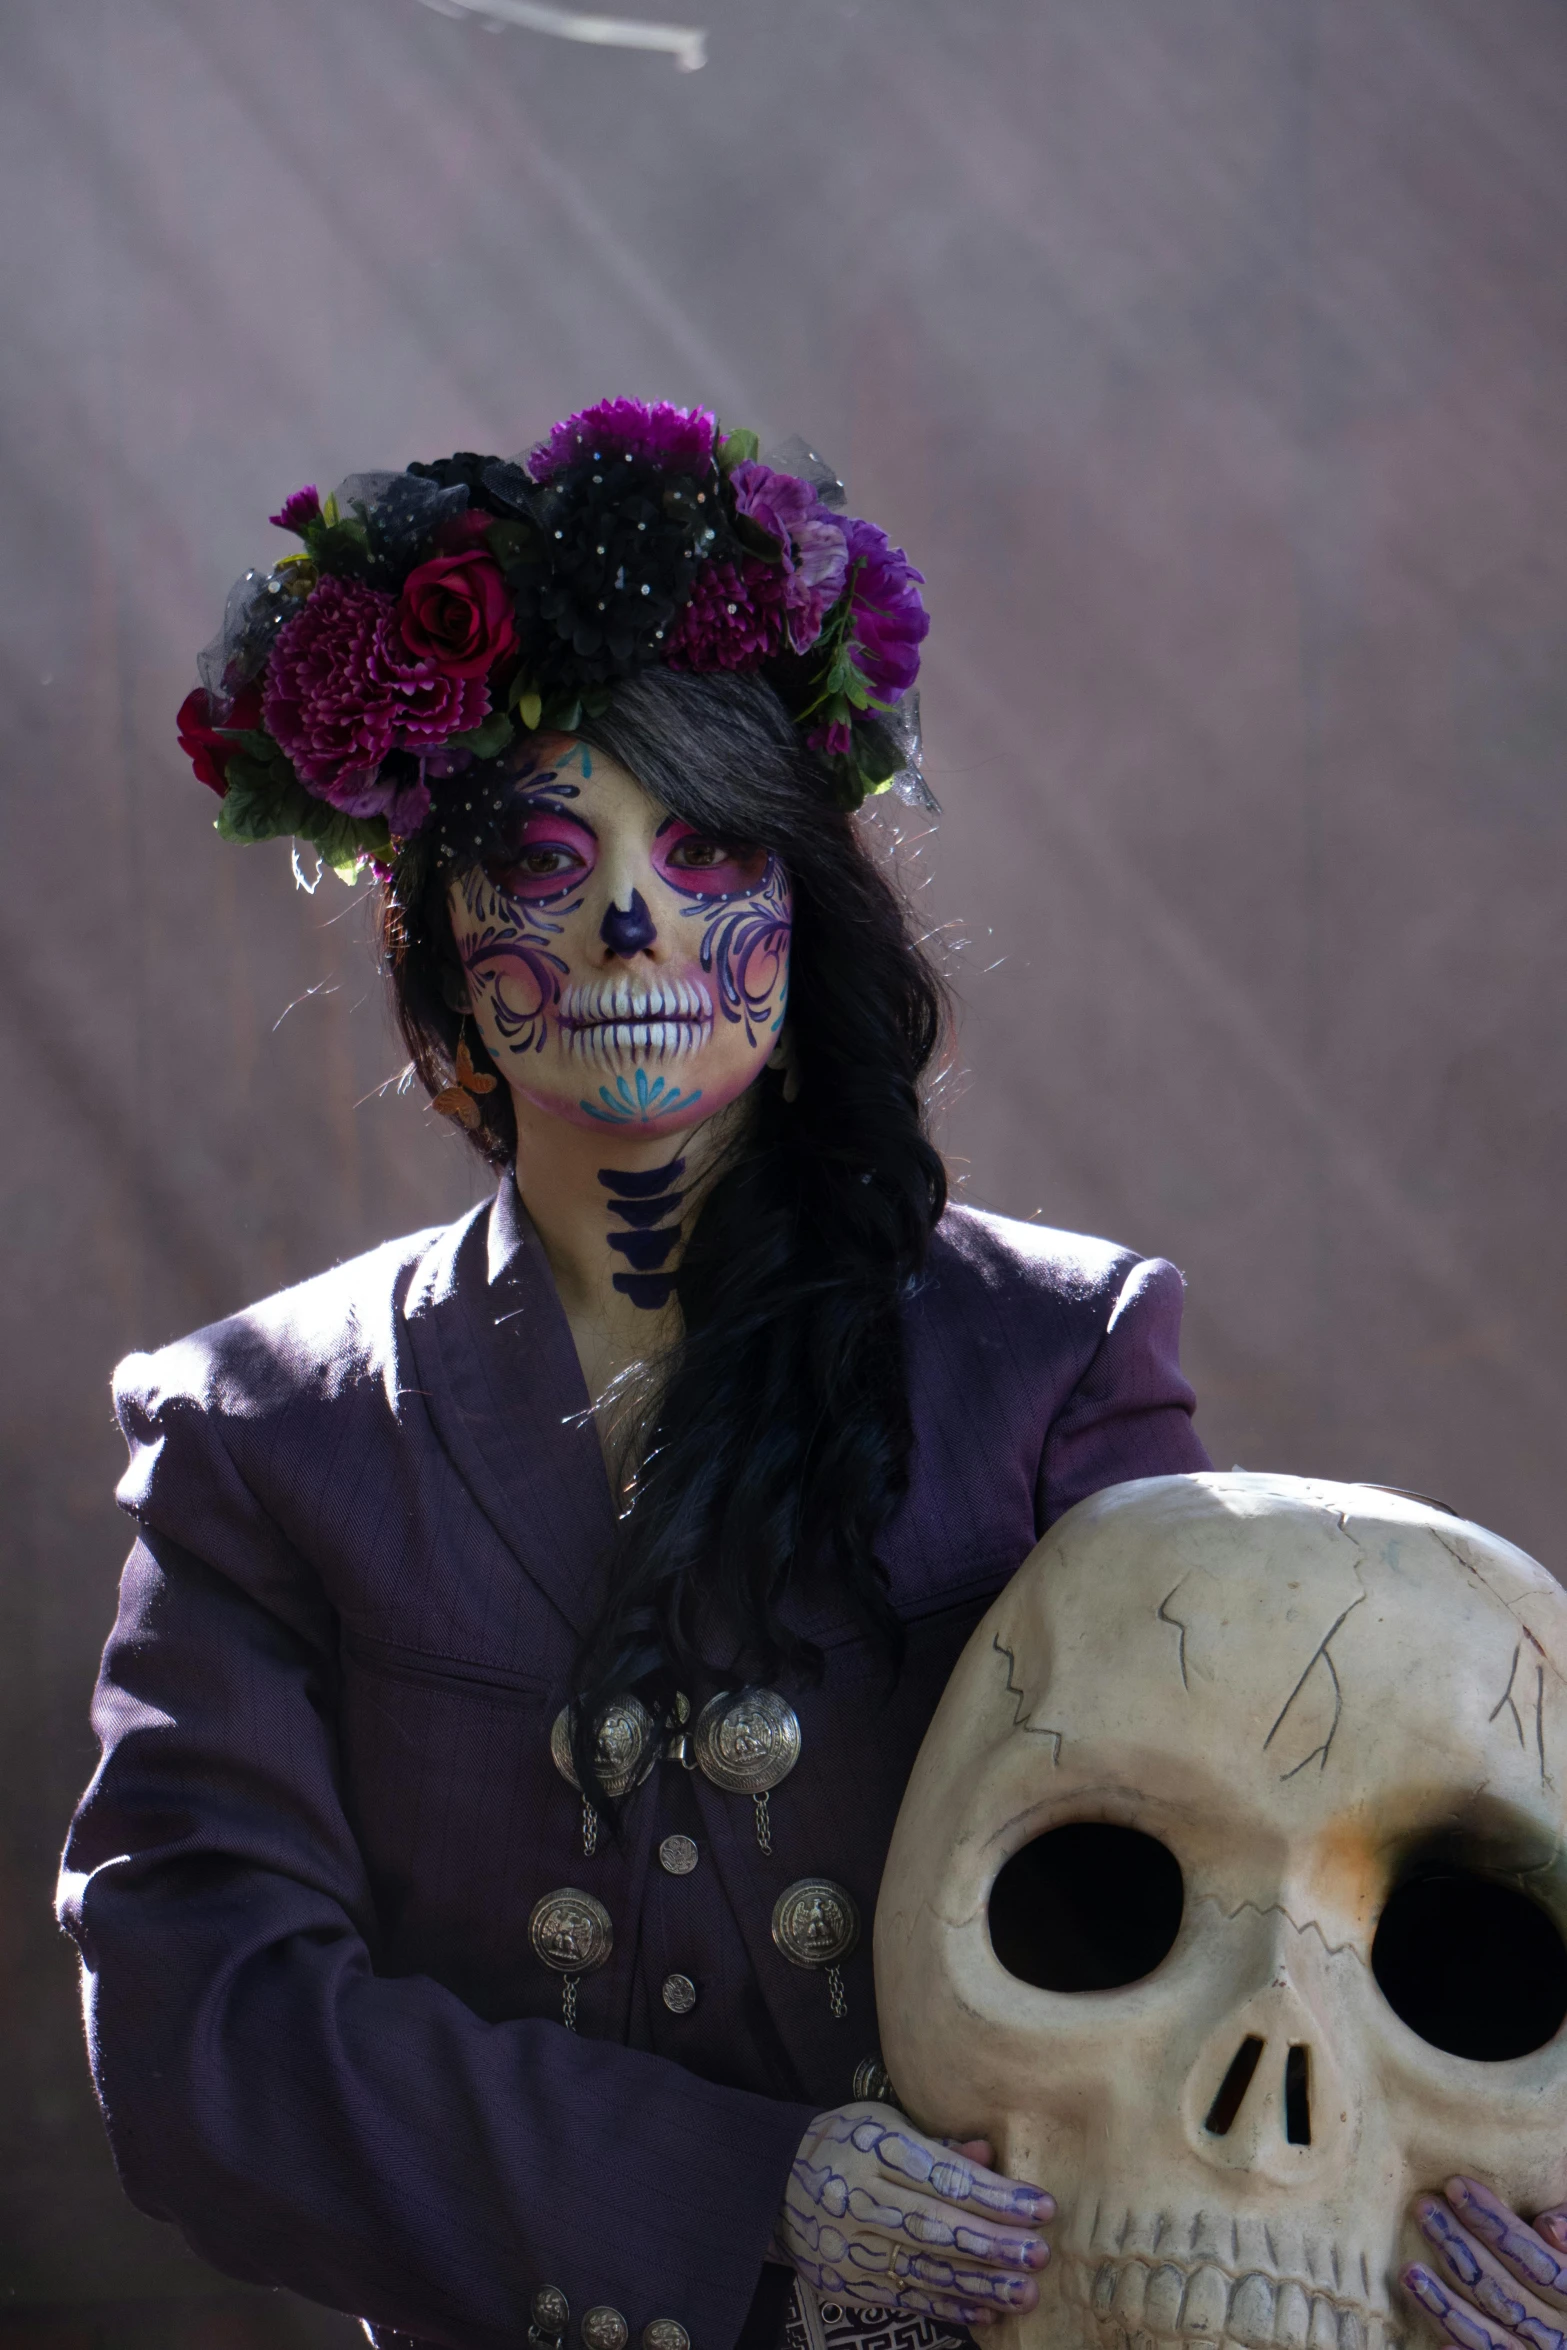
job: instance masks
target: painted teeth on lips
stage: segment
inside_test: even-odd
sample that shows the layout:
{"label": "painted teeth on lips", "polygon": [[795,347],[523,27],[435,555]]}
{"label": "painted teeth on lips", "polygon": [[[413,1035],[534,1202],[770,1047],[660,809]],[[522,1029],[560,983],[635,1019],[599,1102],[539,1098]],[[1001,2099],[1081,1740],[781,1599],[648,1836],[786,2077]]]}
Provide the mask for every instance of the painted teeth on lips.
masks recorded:
{"label": "painted teeth on lips", "polygon": [[562,993],[560,1024],[569,1031],[602,1024],[670,1022],[710,1023],[714,1015],[711,996],[704,983],[672,978],[655,982],[623,975],[615,979],[573,984]]}
{"label": "painted teeth on lips", "polygon": [[698,1053],[711,1033],[710,1023],[688,1018],[679,1020],[640,1022],[596,1022],[573,1027],[563,1023],[560,1032],[568,1056],[585,1063],[605,1066],[628,1057],[639,1060],[678,1059]]}

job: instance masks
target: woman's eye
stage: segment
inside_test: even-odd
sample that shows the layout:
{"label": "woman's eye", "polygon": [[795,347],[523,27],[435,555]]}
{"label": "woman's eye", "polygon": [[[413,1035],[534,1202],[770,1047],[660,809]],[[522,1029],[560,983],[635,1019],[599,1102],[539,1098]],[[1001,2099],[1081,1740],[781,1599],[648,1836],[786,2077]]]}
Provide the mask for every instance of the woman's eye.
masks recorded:
{"label": "woman's eye", "polygon": [[739,894],[758,887],[767,863],[767,851],[758,844],[723,840],[693,832],[678,839],[669,850],[663,868],[679,886],[683,878],[693,888],[705,894]]}
{"label": "woman's eye", "polygon": [[523,841],[485,861],[485,875],[493,887],[504,895],[538,898],[558,893],[584,877],[591,865],[591,844],[547,836]]}

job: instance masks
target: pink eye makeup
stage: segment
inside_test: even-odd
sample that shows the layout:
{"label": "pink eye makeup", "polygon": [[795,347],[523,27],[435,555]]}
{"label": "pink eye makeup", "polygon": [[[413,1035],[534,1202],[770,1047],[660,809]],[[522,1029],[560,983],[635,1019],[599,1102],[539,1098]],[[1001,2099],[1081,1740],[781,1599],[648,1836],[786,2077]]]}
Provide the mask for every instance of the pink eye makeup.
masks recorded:
{"label": "pink eye makeup", "polygon": [[598,840],[584,824],[563,811],[543,808],[529,811],[514,836],[483,862],[487,880],[505,895],[536,903],[562,894],[589,878],[598,858]]}
{"label": "pink eye makeup", "polygon": [[761,844],[724,840],[703,832],[677,818],[670,818],[656,836],[652,850],[653,867],[672,888],[690,896],[724,898],[755,893],[762,886],[770,854]]}

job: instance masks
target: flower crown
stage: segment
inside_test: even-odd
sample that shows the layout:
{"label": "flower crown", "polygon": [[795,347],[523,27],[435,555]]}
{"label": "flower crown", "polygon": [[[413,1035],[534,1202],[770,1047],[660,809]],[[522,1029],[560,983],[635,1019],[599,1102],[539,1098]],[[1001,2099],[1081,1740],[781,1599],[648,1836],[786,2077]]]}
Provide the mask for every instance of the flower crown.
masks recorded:
{"label": "flower crown", "polygon": [[238,581],[179,716],[179,737],[200,779],[220,795],[219,834],[241,842],[294,834],[347,879],[366,866],[385,871],[401,845],[431,825],[450,844],[448,814],[473,803],[478,767],[497,775],[533,730],[569,731],[606,706],[613,684],[657,663],[693,672],[761,672],[775,685],[849,810],[886,787],[932,807],[920,770],[916,676],[928,619],[917,589],[923,578],[875,525],[842,512],[842,484],[800,441],[760,462],[754,433],[720,434],[711,412],[617,399],[570,416],[521,462],[465,453],[401,471],[353,475],[325,500],[307,486],[269,519],[302,540],[302,550]]}

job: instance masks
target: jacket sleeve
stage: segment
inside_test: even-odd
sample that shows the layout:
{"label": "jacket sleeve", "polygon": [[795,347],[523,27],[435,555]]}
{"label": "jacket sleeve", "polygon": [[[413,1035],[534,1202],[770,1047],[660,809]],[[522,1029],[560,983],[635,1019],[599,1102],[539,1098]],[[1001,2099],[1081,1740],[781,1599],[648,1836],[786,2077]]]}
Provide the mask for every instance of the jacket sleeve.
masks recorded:
{"label": "jacket sleeve", "polygon": [[69,1832],[59,1910],[82,1955],[90,2057],[123,2185],[142,2210],[177,2224],[198,2254],[234,2276],[279,2286],[453,2350],[522,2343],[535,2289],[547,2282],[565,2291],[576,2319],[592,2303],[618,2308],[636,2336],[652,2317],[678,2318],[699,2350],[729,2350],[750,2305],[792,2157],[812,2109],[711,2085],[667,2060],[533,2020],[485,2022],[433,1979],[377,1977],[367,1873],[342,1805],[334,1752],[335,1620],[315,1576],[287,1547],[224,1458],[212,1464],[210,1559],[146,1527],[129,1560],[93,1709],[104,1757]]}
{"label": "jacket sleeve", "polygon": [[1100,1345],[1049,1429],[1042,1459],[1035,1506],[1040,1533],[1085,1496],[1122,1481],[1208,1469],[1213,1466],[1191,1422],[1196,1398],[1180,1367],[1179,1341],[1184,1285],[1180,1271],[1164,1259],[1134,1260],[1121,1283]]}

